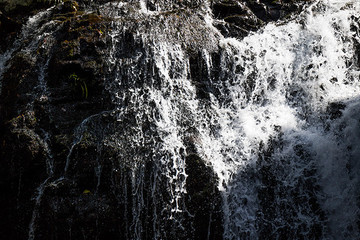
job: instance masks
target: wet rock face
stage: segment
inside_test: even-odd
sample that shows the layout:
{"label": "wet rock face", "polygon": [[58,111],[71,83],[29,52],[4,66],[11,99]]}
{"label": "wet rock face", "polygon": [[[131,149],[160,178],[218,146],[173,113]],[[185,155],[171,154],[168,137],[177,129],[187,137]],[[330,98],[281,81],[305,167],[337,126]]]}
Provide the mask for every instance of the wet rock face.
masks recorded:
{"label": "wet rock face", "polygon": [[37,3],[37,1],[31,0],[0,0],[0,4],[5,11],[8,12],[15,10],[16,8],[23,7],[28,7],[32,5]]}
{"label": "wet rock face", "polygon": [[[101,31],[105,31],[106,21],[102,21],[98,14],[78,16],[75,11],[69,12],[60,7],[58,13],[50,16],[60,27],[55,38],[46,38],[41,41],[34,53],[29,51],[19,51],[9,61],[7,70],[3,73],[0,111],[1,119],[1,188],[2,194],[1,203],[7,208],[2,208],[1,215],[7,216],[1,220],[1,235],[7,236],[11,239],[26,239],[29,234],[29,224],[33,217],[33,209],[39,208],[39,203],[35,200],[42,190],[46,196],[42,200],[41,207],[38,211],[41,220],[34,222],[35,226],[45,226],[40,229],[36,239],[54,239],[60,237],[63,230],[73,226],[69,221],[73,221],[71,217],[73,209],[79,211],[84,224],[91,228],[93,223],[92,218],[87,218],[86,211],[98,201],[88,200],[95,198],[88,195],[82,195],[84,183],[74,184],[71,180],[47,185],[47,182],[54,181],[62,175],[69,149],[73,140],[74,129],[86,118],[92,115],[111,108],[112,104],[104,86],[104,67],[103,56],[107,54],[106,46],[108,39]],[[94,150],[89,141],[83,144],[83,154],[78,158],[87,158],[84,163],[93,172],[93,164],[88,156]],[[105,210],[104,216],[111,216],[114,212],[108,212],[108,200],[103,200],[100,216]],[[84,173],[71,179],[80,178],[82,183],[93,179],[93,174]],[[78,222],[74,221],[75,226],[82,226]],[[45,187],[39,190],[42,183]],[[63,222],[63,218],[70,218]],[[92,233],[88,228],[86,232]]]}
{"label": "wet rock face", "polygon": [[[261,236],[267,236],[275,233],[281,238],[288,239],[302,237],[309,237],[313,239],[320,239],[324,231],[325,214],[316,195],[320,188],[318,181],[317,169],[309,163],[303,170],[301,175],[294,177],[292,176],[290,160],[285,158],[281,160],[286,164],[279,164],[272,156],[274,153],[274,149],[278,148],[284,145],[280,137],[279,139],[272,139],[268,149],[263,149],[259,155],[259,159],[257,163],[257,171],[256,176],[262,184],[258,189],[258,194],[260,209],[258,216],[257,223],[258,231]],[[293,147],[298,159],[306,164],[311,160],[311,156],[304,146],[300,144]],[[315,220],[307,223],[299,223],[297,216],[297,208],[303,208],[302,213],[308,216],[312,216]],[[290,176],[293,178],[291,182],[295,186],[290,186],[284,179]],[[277,200],[277,196],[282,196],[282,201]],[[300,228],[293,227],[300,224]]]}
{"label": "wet rock face", "polygon": [[[148,137],[141,146],[132,138],[139,132],[134,111],[127,110],[119,122],[119,110],[115,106],[118,100],[110,91],[110,87],[121,84],[112,82],[114,71],[108,64],[112,44],[113,18],[102,16],[96,9],[97,4],[103,4],[110,1],[99,1],[66,1],[55,6],[53,11],[39,23],[40,41],[30,42],[38,36],[31,36],[12,55],[2,76],[2,86],[0,98],[0,203],[2,207],[0,211],[0,235],[13,239],[137,239],[154,239],[154,235],[164,239],[221,239],[223,234],[222,201],[215,173],[195,151],[193,146],[186,146],[188,154],[183,156],[188,176],[186,180],[187,190],[184,202],[188,213],[177,213],[185,220],[180,224],[169,221],[172,209],[164,203],[171,202],[168,179],[161,171],[166,167],[157,163],[163,156],[155,150],[161,140],[154,127],[155,109],[154,116],[146,117],[140,128]],[[136,31],[151,27],[159,29],[169,26],[162,32],[174,41],[179,32],[186,30],[188,34],[184,36],[181,45],[189,56],[190,74],[196,88],[199,99],[207,99],[214,88],[206,81],[209,77],[217,79],[220,54],[216,52],[217,48],[207,28],[201,25],[203,18],[195,12],[204,5],[203,1],[160,1],[147,1],[147,8],[151,11],[162,10],[161,14],[151,19],[136,19],[130,7],[121,20],[124,26],[130,26],[118,40],[120,49],[117,53],[122,62],[130,61],[129,68],[117,69],[122,75],[123,85],[118,94],[146,84],[149,79],[160,82],[155,87],[161,86],[160,72],[150,63],[145,67],[129,60],[136,54],[141,53],[143,59],[154,57],[146,49],[146,43],[140,41]],[[214,1],[211,6],[214,17],[225,22],[216,25],[225,36],[245,37],[250,31],[258,30],[265,22],[279,19],[292,11],[294,4],[265,1]],[[2,53],[9,49],[21,30],[25,17],[57,3],[50,1],[43,4],[23,1],[31,6],[26,10],[18,3],[14,9],[1,5],[0,20],[0,45]],[[212,52],[214,68],[209,74],[200,51],[202,47]],[[136,110],[128,96],[124,94],[124,108],[130,106]],[[131,78],[134,71],[142,71],[141,80]],[[137,64],[140,70],[133,70],[131,64]],[[146,102],[147,108],[153,108],[153,102]],[[213,91],[214,96],[221,97],[219,93]],[[87,8],[95,10],[86,13]]]}
{"label": "wet rock face", "polygon": [[21,25],[20,23],[8,17],[0,11],[0,51],[1,53],[5,52],[8,47],[9,47],[16,37],[17,33],[20,31]]}
{"label": "wet rock face", "polygon": [[250,0],[241,1],[237,0],[214,0],[211,6],[215,19],[223,20],[225,22],[219,22],[217,26],[224,36],[240,38],[245,37],[251,31],[255,31],[266,24],[267,22],[280,20],[290,16],[292,13],[301,11],[303,4],[307,1],[290,0],[282,1],[260,0],[262,1]]}
{"label": "wet rock face", "polygon": [[186,201],[189,213],[194,216],[193,234],[191,239],[195,239],[199,240],[204,239],[221,239],[223,232],[222,224],[223,224],[221,208],[222,201],[220,193],[217,187],[217,178],[211,167],[205,165],[204,160],[195,154],[191,154],[186,157],[186,171],[188,175],[187,180],[187,185],[188,197]]}

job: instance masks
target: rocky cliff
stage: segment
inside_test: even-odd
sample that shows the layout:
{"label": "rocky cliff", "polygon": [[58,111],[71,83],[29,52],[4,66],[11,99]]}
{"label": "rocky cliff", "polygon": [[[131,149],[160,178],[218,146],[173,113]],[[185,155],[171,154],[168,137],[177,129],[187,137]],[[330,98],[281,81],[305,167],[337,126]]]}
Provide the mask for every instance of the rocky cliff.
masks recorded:
{"label": "rocky cliff", "polygon": [[[224,198],[219,191],[219,177],[198,149],[200,132],[194,125],[194,114],[191,107],[178,100],[179,96],[197,99],[205,115],[212,115],[210,104],[213,97],[226,106],[226,92],[221,92],[216,86],[226,84],[220,80],[226,78],[220,70],[224,56],[220,49],[220,38],[241,39],[261,29],[270,21],[280,25],[300,14],[307,1],[273,0],[155,1],[16,1],[1,0],[0,5],[0,63],[1,85],[0,108],[0,171],[1,203],[0,235],[13,239],[222,239],[224,235]],[[259,192],[263,213],[276,218],[266,202],[275,197],[272,179],[273,166],[269,165],[265,154],[259,161],[261,180],[270,187]],[[322,227],[317,223],[325,220],[316,198],[312,197],[309,204],[311,214],[316,213],[319,220],[308,228],[310,239],[319,239],[322,235]],[[267,226],[259,225],[259,234],[266,240]],[[244,89],[253,92],[253,80],[249,78]],[[317,191],[317,184],[305,189],[310,195]],[[217,123],[209,123],[208,127],[216,136]],[[169,116],[159,108],[168,106],[168,102],[176,103],[167,110]],[[194,96],[187,95],[186,88],[193,89]],[[281,237],[295,236],[284,230]],[[179,113],[178,118],[170,115],[174,112]],[[176,141],[169,137],[177,133]],[[167,119],[175,125],[165,124]],[[250,236],[243,233],[243,240]]]}

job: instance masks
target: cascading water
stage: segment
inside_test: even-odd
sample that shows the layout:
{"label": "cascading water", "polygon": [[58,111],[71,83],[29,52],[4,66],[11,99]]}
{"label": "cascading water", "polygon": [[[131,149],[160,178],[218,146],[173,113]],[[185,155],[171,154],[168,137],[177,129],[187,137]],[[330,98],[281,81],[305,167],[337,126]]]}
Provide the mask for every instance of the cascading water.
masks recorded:
{"label": "cascading water", "polygon": [[[76,72],[80,65],[76,53],[91,45],[90,37],[80,36],[78,46],[65,37],[59,45],[70,46],[66,59],[65,74],[59,83],[51,68],[65,61],[55,61],[56,40],[62,30],[70,25],[67,21],[41,23],[53,10],[49,9],[31,18],[12,48],[0,58],[0,75],[7,71],[6,65],[15,53],[22,51],[31,52],[39,72],[35,88],[30,91],[33,97],[25,109],[37,112],[37,103],[46,99],[45,112],[37,137],[45,149],[47,172],[33,195],[33,208],[28,235],[29,239],[44,239],[53,220],[55,233],[65,238],[105,239],[112,235],[122,239],[254,239],[356,239],[359,235],[359,203],[360,115],[359,106],[360,86],[359,55],[360,37],[359,31],[360,3],[355,0],[316,1],[309,3],[299,15],[269,24],[241,39],[224,37],[215,26],[218,22],[211,13],[211,4],[205,1],[194,3],[169,1],[111,2],[100,5],[90,2],[87,19],[109,21],[109,40],[96,42],[105,49],[96,57],[105,59],[100,74],[111,100],[111,107],[82,111],[83,117],[69,120],[58,116],[76,110],[80,104],[75,102],[75,110],[66,105],[57,92],[62,85],[80,89],[80,103],[92,102],[89,76],[98,76],[85,67],[83,71]],[[66,146],[59,150],[55,148],[68,132],[60,128],[68,128],[66,124],[75,126],[70,140],[64,140]],[[75,209],[78,215],[70,215],[64,224],[61,210]],[[82,31],[85,25],[80,13],[74,13],[73,18],[81,20],[75,31]],[[93,229],[103,229],[106,222],[116,225],[104,234]],[[89,226],[83,227],[78,219],[87,214]],[[87,66],[97,65],[97,59],[86,56]],[[88,23],[100,39],[105,34]],[[57,118],[67,120],[67,124],[55,123]],[[100,17],[92,15],[94,5]],[[22,43],[25,38],[31,39],[26,45]],[[72,197],[61,195],[61,190]],[[60,233],[58,226],[67,230]]]}
{"label": "cascading water", "polygon": [[[357,179],[347,168],[355,162],[357,150],[352,154],[344,148],[358,149],[356,139],[350,142],[343,143],[348,136],[341,132],[335,133],[329,129],[329,108],[334,104],[352,102],[359,94],[359,74],[354,47],[359,43],[357,21],[359,4],[355,2],[331,2],[317,1],[298,17],[290,22],[267,25],[264,29],[242,40],[220,38],[221,57],[219,78],[212,77],[208,72],[208,79],[215,94],[210,93],[210,101],[205,106],[197,99],[196,90],[191,82],[189,63],[180,47],[161,42],[154,46],[155,66],[159,69],[162,87],[157,90],[150,86],[148,99],[155,102],[158,113],[155,123],[164,147],[172,153],[163,161],[170,164],[170,169],[165,169],[170,184],[176,183],[171,192],[176,205],[174,211],[179,211],[179,201],[186,191],[186,171],[180,152],[186,148],[182,138],[187,131],[183,126],[196,129],[195,144],[197,150],[214,169],[220,180],[219,188],[224,192],[225,239],[262,238],[265,234],[272,238],[293,237],[315,238],[354,237],[359,233],[356,223],[358,209],[356,197],[359,191],[355,187]],[[202,57],[210,73],[213,66],[211,56],[204,50]],[[345,115],[332,121],[344,121]],[[346,206],[348,201],[354,205]]]}
{"label": "cascading water", "polygon": [[[14,43],[11,49],[7,51],[0,56],[0,77],[6,69],[6,65],[8,61],[16,51],[22,50],[25,51],[32,51],[38,45],[40,41],[46,39],[48,32],[44,30],[51,25],[51,22],[41,26],[41,22],[50,15],[51,11],[54,8],[49,8],[48,10],[40,12],[37,14],[29,18],[27,22],[23,27],[20,35],[18,39]],[[2,82],[0,82],[0,92],[1,90]],[[27,39],[32,39],[32,41],[28,42]]]}
{"label": "cascading water", "polygon": [[[358,190],[355,186],[358,178],[353,175],[358,157],[358,137],[347,131],[358,132],[358,117],[347,118],[347,111],[354,111],[353,103],[359,97],[359,72],[355,47],[359,42],[358,23],[359,3],[352,1],[346,2],[342,1],[334,2],[318,1],[309,6],[307,10],[294,20],[286,23],[269,24],[259,33],[254,34],[240,41],[233,39],[222,39],[220,45],[222,49],[221,70],[220,79],[212,79],[214,88],[221,84],[218,95],[214,95],[211,101],[219,127],[215,136],[210,135],[208,126],[201,130],[201,142],[210,144],[199,144],[197,148],[203,150],[204,157],[211,163],[224,186],[225,239],[263,238],[266,234],[270,238],[296,238],[301,236],[307,239],[320,238],[356,238],[358,231],[357,223],[359,209],[358,202]],[[337,112],[339,118],[329,116],[329,111]],[[199,122],[209,122],[209,119],[200,119]],[[342,108],[336,109],[339,104]]]}
{"label": "cascading water", "polygon": [[[223,81],[219,96],[214,96],[212,105],[218,119],[218,137],[212,137],[208,146],[199,146],[204,152],[205,158],[211,162],[225,186],[224,192],[225,202],[226,225],[224,237],[228,239],[261,238],[266,234],[271,238],[296,238],[301,236],[307,239],[320,238],[354,239],[359,233],[357,222],[359,209],[357,184],[358,178],[354,177],[358,155],[358,136],[350,134],[349,130],[354,133],[358,132],[358,117],[347,118],[348,111],[354,111],[353,102],[359,98],[359,71],[355,47],[359,43],[358,26],[359,3],[354,1],[317,1],[311,5],[296,19],[287,23],[269,24],[259,33],[254,34],[241,41],[230,39],[221,39],[222,52],[220,80],[213,81],[214,86]],[[207,127],[200,138],[209,139]],[[339,118],[329,116],[329,111],[337,112]],[[213,147],[214,141],[221,146],[217,149]]]}

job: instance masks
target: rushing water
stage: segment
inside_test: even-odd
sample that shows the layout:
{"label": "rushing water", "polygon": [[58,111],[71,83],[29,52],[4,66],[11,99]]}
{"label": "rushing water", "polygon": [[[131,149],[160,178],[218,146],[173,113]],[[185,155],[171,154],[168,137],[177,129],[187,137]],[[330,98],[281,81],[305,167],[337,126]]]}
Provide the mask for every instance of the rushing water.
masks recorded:
{"label": "rushing water", "polygon": [[[119,157],[112,163],[113,173],[112,190],[120,206],[124,206],[123,216],[126,239],[157,239],[184,238],[193,226],[186,221],[192,218],[186,207],[187,181],[186,156],[195,152],[213,169],[219,179],[217,187],[221,191],[224,228],[223,239],[356,239],[359,235],[360,169],[360,74],[358,54],[360,42],[360,2],[356,0],[319,0],[307,5],[302,13],[288,20],[271,23],[243,39],[226,38],[212,25],[214,20],[207,3],[193,16],[185,10],[177,12],[166,12],[167,8],[160,4],[149,10],[143,0],[139,4],[118,2],[105,4],[99,7],[101,14],[113,18],[107,66],[109,73],[106,77],[107,89],[111,94],[116,109],[89,116],[74,130],[75,140],[69,148],[64,169],[58,178],[53,178],[53,164],[48,133],[44,130],[44,140],[48,156],[48,177],[39,186],[29,232],[29,239],[36,239],[36,222],[45,188],[69,178],[76,167],[76,160],[72,153],[86,132],[96,132],[97,152],[108,146],[118,149]],[[0,58],[0,75],[4,71],[7,62],[15,51],[34,51],[33,47],[46,38],[51,49],[52,34],[58,30],[50,22],[33,31],[51,9],[31,18],[12,48]],[[47,94],[46,73],[51,55],[49,50],[49,57],[41,62],[37,98]],[[110,115],[115,118],[116,133],[104,127],[100,129],[101,121]],[[104,172],[100,153],[96,160],[97,192]],[[173,235],[164,232],[164,228],[174,228]],[[34,39],[25,46],[21,45],[25,38]],[[197,52],[195,60],[189,56],[189,50]],[[209,222],[208,239],[210,235],[211,216]],[[194,71],[194,64],[202,68]],[[52,30],[45,32],[46,26]]]}
{"label": "rushing water", "polygon": [[[160,87],[155,85],[154,79],[138,79],[147,82],[139,88],[131,89],[125,94],[130,94],[142,109],[137,111],[140,118],[154,114],[154,123],[162,143],[159,151],[168,152],[167,157],[161,161],[171,168],[163,169],[171,184],[172,210],[176,212],[184,210],[180,202],[186,190],[186,178],[185,165],[180,153],[185,148],[184,137],[190,128],[196,129],[194,143],[198,152],[213,167],[219,178],[219,189],[223,192],[225,227],[224,239],[253,239],[267,235],[272,238],[291,237],[295,238],[301,236],[307,239],[320,238],[328,239],[339,238],[343,239],[356,237],[359,233],[357,222],[359,211],[358,187],[359,129],[358,97],[360,93],[358,58],[354,48],[360,43],[358,21],[360,5],[357,1],[317,1],[307,7],[301,15],[288,22],[272,23],[242,40],[223,38],[209,24],[206,30],[216,32],[208,38],[215,43],[218,39],[221,54],[219,75],[212,76],[213,60],[205,47],[201,55],[208,72],[205,76],[212,90],[206,103],[198,99],[190,71],[189,60],[180,46],[168,43],[172,40],[144,34],[151,39],[141,39],[149,43],[161,80]],[[133,73],[136,80],[145,68],[137,65]],[[155,103],[156,113],[146,107],[150,101]],[[147,93],[145,99],[142,90]]]}
{"label": "rushing water", "polygon": [[[359,14],[359,3],[355,1],[317,1],[293,21],[276,24],[268,24],[263,30],[240,41],[233,39],[222,39],[220,44],[222,48],[222,71],[221,78],[225,86],[220,88],[221,95],[212,99],[212,106],[220,126],[216,137],[208,134],[208,126],[201,131],[202,142],[209,142],[208,146],[199,144],[199,148],[204,150],[205,159],[209,160],[226,186],[224,190],[226,221],[225,238],[234,239],[247,237],[254,238],[260,233],[276,238],[286,231],[293,232],[293,237],[302,235],[306,238],[356,238],[359,233],[357,222],[359,211],[357,165],[359,144],[358,139],[359,115],[355,116],[354,111],[359,94],[359,71],[357,55],[354,48],[359,42],[358,23],[356,19]],[[328,111],[339,111],[339,118],[330,115]],[[337,109],[337,104],[341,105],[341,109]],[[202,123],[209,119],[201,119]]]}

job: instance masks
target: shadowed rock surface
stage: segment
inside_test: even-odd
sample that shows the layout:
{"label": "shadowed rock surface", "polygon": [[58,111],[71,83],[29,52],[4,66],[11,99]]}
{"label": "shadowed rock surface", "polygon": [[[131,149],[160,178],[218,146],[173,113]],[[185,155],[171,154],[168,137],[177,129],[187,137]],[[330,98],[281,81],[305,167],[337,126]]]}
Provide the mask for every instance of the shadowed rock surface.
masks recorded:
{"label": "shadowed rock surface", "polygon": [[[160,123],[166,117],[159,107],[182,97],[194,98],[211,120],[211,106],[212,96],[225,106],[230,103],[227,97],[230,90],[219,86],[228,86],[224,79],[232,79],[221,70],[225,54],[220,48],[220,39],[231,37],[239,40],[263,28],[270,22],[284,23],[301,12],[308,1],[255,1],[251,0],[177,1],[156,0],[142,1],[25,1],[11,2],[2,0],[0,4],[0,51],[2,58],[0,108],[0,217],[0,235],[12,239],[191,239],[223,239],[225,230],[224,199],[219,187],[224,186],[209,162],[199,150],[201,132],[193,126],[197,119],[191,107],[180,101],[170,110],[179,113],[179,117],[173,120],[177,127]],[[245,176],[255,182],[261,182],[263,187],[256,189],[260,207],[256,226],[259,239],[271,239],[266,235],[275,231],[279,238],[295,238],[301,235],[301,230],[307,230],[305,238],[320,239],[323,235],[322,223],[327,221],[315,195],[319,190],[316,168],[309,166],[304,171],[306,182],[299,181],[294,188],[283,183],[287,177],[277,173],[285,164],[272,163],[272,157],[283,144],[280,137],[268,142],[266,148],[260,144],[255,176],[254,170],[239,172],[236,178],[241,179]],[[313,223],[289,230],[285,227],[277,229],[276,221],[284,215],[282,208],[288,208],[288,224],[296,222],[297,209],[305,205],[301,201],[305,201],[306,209],[302,213],[315,219]],[[332,120],[341,118],[345,105],[340,102],[330,104],[325,115]],[[255,87],[254,79],[250,75],[243,85],[249,102]],[[294,150],[299,159],[311,159],[301,144]],[[216,136],[220,130],[219,123],[209,120],[209,134]],[[272,205],[278,196],[285,196],[290,201]],[[195,98],[178,86],[194,88]],[[248,204],[246,197],[234,200],[242,206]],[[250,239],[249,234],[238,229],[231,230],[241,232],[242,239]],[[171,132],[178,133],[179,137],[172,143]],[[302,200],[297,191],[305,193],[309,198]],[[233,65],[235,73],[245,71]],[[189,80],[191,87],[183,83],[184,79]],[[173,85],[170,80],[181,82]],[[280,127],[276,134],[281,135]]]}

